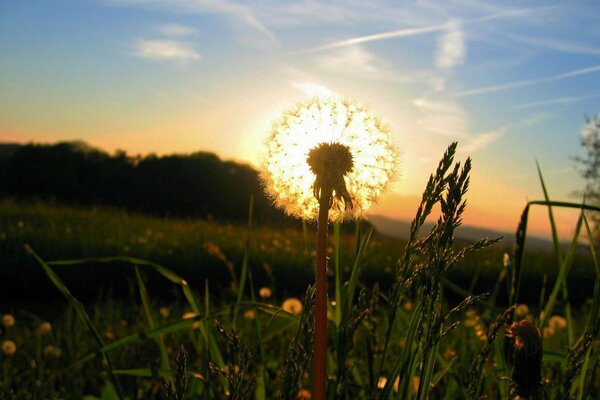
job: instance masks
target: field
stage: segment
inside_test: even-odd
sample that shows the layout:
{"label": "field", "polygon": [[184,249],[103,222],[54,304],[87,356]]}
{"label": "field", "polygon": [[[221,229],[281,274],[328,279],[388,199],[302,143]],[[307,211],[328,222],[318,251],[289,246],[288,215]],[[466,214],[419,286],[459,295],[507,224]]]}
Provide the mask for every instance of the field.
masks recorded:
{"label": "field", "polygon": [[[163,389],[187,380],[186,398],[294,398],[309,395],[310,295],[304,296],[313,279],[315,225],[308,224],[287,228],[219,223],[212,221],[158,218],[106,208],[79,208],[38,202],[22,203],[7,199],[0,202],[1,310],[4,324],[0,338],[3,343],[1,398],[182,398],[175,393],[168,397]],[[429,390],[418,390],[422,361],[409,354],[410,349],[421,355],[426,345],[413,335],[426,332],[431,327],[414,325],[423,318],[423,295],[417,287],[409,288],[398,300],[395,317],[389,312],[394,306],[393,285],[409,243],[372,234],[368,224],[335,227],[329,239],[330,273],[330,351],[328,364],[331,392],[337,398],[417,398],[427,391],[429,398],[472,398],[486,394],[491,398],[506,398],[510,389],[511,355],[503,338],[511,289],[511,250],[493,245],[465,258],[441,277],[442,306],[447,333],[437,338]],[[569,277],[559,295],[550,301],[560,267],[553,252],[526,252],[522,260],[521,288],[514,320],[536,320],[543,332],[543,373],[546,389],[555,398],[566,390],[578,398],[593,398],[598,395],[599,354],[575,343],[591,324],[598,295],[592,301],[596,273],[589,245],[563,249]],[[457,241],[451,248],[456,250],[473,244]],[[469,296],[486,292],[492,294],[480,300]],[[178,354],[183,346],[187,355],[186,365]],[[552,311],[551,319],[539,315],[543,309]],[[15,343],[15,352],[3,347],[7,342]],[[347,294],[356,287],[357,297]]]}

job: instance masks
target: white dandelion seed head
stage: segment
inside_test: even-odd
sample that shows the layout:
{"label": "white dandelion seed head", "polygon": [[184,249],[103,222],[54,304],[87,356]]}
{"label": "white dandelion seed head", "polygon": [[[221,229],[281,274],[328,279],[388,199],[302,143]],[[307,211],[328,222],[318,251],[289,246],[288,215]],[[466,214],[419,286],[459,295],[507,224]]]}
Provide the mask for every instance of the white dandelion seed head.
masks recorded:
{"label": "white dandelion seed head", "polygon": [[353,169],[344,176],[346,188],[352,200],[352,207],[346,207],[340,198],[334,198],[329,214],[329,220],[334,221],[355,218],[361,218],[386,188],[395,175],[397,163],[397,152],[392,142],[391,135],[386,125],[368,109],[359,103],[337,97],[317,97],[298,105],[284,114],[274,125],[271,133],[267,140],[267,149],[260,174],[267,194],[273,200],[275,205],[283,210],[289,215],[309,220],[318,218],[319,202],[314,195],[313,186],[316,177],[307,163],[308,152],[324,143],[338,143],[347,147],[352,155]]}

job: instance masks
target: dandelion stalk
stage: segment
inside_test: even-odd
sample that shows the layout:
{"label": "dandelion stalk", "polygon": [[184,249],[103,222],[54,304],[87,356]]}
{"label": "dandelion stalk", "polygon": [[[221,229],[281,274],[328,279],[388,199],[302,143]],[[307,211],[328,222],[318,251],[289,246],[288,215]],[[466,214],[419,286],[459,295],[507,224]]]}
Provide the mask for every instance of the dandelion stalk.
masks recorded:
{"label": "dandelion stalk", "polygon": [[327,379],[326,368],[327,340],[327,244],[328,222],[361,217],[386,187],[394,175],[396,164],[396,153],[386,126],[366,108],[357,103],[335,97],[313,99],[288,112],[275,124],[271,137],[267,140],[268,148],[261,174],[267,194],[274,200],[275,205],[283,209],[287,214],[307,220],[317,220],[317,246],[315,280],[315,320],[313,386],[312,399],[324,400],[326,396]]}

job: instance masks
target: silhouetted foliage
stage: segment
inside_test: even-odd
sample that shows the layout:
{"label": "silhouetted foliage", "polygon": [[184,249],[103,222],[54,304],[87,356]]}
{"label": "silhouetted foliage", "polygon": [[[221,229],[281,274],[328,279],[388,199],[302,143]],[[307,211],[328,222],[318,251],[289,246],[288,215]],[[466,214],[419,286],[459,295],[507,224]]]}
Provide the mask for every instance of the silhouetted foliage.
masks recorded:
{"label": "silhouetted foliage", "polygon": [[[587,119],[587,123],[582,132],[581,137],[581,144],[585,153],[585,157],[576,157],[575,160],[579,164],[581,175],[585,179],[586,183],[585,189],[583,193],[586,198],[586,202],[600,206],[600,115],[597,116]],[[600,242],[600,215],[597,213],[591,213],[591,217],[595,227],[595,236],[597,241]]]}
{"label": "silhouetted foliage", "polygon": [[51,145],[28,144],[23,146],[3,145],[0,149],[0,195],[26,199],[36,198],[78,205],[103,205],[119,207],[161,216],[213,218],[224,221],[243,221],[247,219],[249,198],[254,197],[254,217],[257,221],[278,223],[293,221],[274,208],[264,194],[256,170],[247,165],[229,161],[222,161],[214,153],[198,152],[187,155],[149,156],[130,156],[121,150],[112,155],[78,141],[74,142],[63,142]]}

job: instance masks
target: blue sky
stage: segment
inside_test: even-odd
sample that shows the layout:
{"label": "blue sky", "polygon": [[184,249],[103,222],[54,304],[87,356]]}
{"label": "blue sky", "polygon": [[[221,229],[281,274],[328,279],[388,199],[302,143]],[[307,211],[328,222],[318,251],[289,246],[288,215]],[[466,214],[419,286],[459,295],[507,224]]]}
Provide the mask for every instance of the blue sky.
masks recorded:
{"label": "blue sky", "polygon": [[[582,184],[571,157],[581,153],[578,139],[586,117],[600,113],[600,4],[596,1],[467,1],[371,2],[267,1],[251,2],[184,0],[156,1],[110,0],[102,1],[2,1],[0,9],[0,140],[48,142],[81,139],[109,151],[124,149],[131,153],[213,151],[224,157],[259,165],[265,136],[280,112],[310,95],[333,91],[371,106],[389,124],[402,155],[399,181],[375,211],[389,215],[410,216],[411,207],[447,144],[458,139],[461,157],[472,156],[474,163],[470,223],[514,228],[524,201],[541,196],[534,162],[539,161],[553,197],[565,199]],[[571,223],[571,215],[563,217],[565,226]]]}

